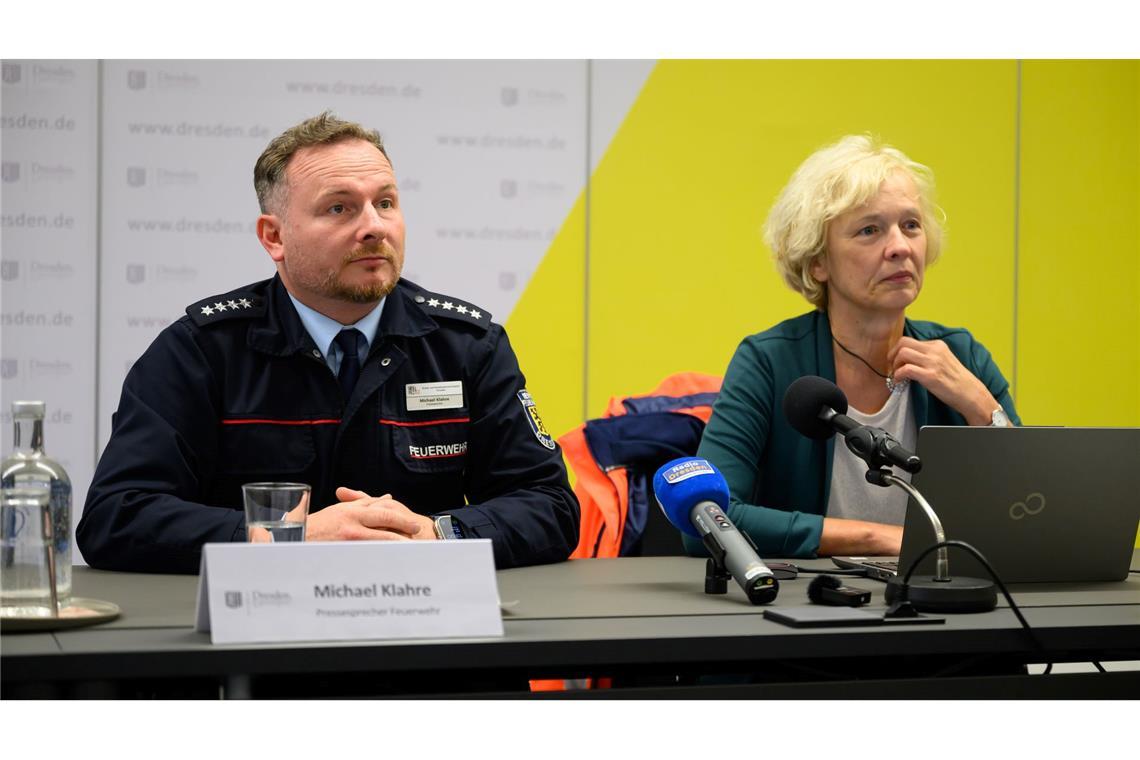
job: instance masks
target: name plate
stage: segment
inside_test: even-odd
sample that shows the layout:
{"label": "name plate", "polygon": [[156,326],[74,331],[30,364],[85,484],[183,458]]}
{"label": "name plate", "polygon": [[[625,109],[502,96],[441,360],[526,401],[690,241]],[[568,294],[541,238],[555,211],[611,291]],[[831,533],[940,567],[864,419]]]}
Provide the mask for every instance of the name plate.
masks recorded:
{"label": "name plate", "polygon": [[202,552],[197,601],[196,630],[209,633],[214,644],[299,641],[503,636],[503,627],[490,539],[437,542],[396,542],[378,541],[206,544]]}

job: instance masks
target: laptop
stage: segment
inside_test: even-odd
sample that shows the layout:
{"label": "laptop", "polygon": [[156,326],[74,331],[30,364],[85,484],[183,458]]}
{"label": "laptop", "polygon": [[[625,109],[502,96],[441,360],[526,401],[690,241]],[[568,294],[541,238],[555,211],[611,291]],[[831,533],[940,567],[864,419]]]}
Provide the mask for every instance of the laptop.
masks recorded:
{"label": "laptop", "polygon": [[[923,494],[941,521],[947,539],[965,541],[981,551],[1004,583],[1119,581],[1127,578],[1140,521],[1140,428],[1092,428],[1020,427],[1012,428],[927,426],[919,430],[917,452],[924,466],[911,482]],[[900,557],[833,557],[833,562],[843,569],[865,569],[870,577],[885,581],[906,570],[921,551],[935,543],[934,531],[924,511],[912,499],[907,507]],[[989,573],[967,550],[948,548],[950,575],[990,579]],[[934,551],[920,564],[916,574],[933,575],[935,558]]]}

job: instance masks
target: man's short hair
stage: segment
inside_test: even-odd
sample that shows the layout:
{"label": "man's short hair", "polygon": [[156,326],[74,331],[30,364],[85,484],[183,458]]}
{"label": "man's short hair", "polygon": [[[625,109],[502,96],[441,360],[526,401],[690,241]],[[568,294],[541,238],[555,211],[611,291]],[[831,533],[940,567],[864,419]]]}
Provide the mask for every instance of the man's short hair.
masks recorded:
{"label": "man's short hair", "polygon": [[898,171],[907,176],[915,183],[919,193],[923,226],[927,241],[926,265],[934,264],[943,246],[942,211],[934,202],[934,177],[929,168],[912,160],[900,151],[867,135],[850,135],[815,152],[802,163],[781,192],[771,210],[764,228],[764,239],[774,256],[777,269],[787,284],[819,309],[826,309],[827,301],[826,283],[819,282],[811,274],[812,265],[827,255],[827,227],[831,220],[870,201],[878,192],[882,182]]}
{"label": "man's short hair", "polygon": [[343,140],[358,139],[372,143],[387,159],[387,155],[380,134],[375,130],[370,130],[357,123],[340,120],[328,110],[288,129],[272,140],[257,160],[254,169],[254,185],[262,213],[271,213],[271,206],[280,211],[284,204],[286,190],[285,173],[288,163],[298,150],[310,146],[335,143]]}

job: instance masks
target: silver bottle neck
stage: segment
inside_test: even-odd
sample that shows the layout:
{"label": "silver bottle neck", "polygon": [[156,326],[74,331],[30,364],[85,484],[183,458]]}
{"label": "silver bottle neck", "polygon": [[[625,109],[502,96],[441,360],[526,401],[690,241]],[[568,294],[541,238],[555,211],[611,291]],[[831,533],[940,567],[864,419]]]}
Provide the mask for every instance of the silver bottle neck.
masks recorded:
{"label": "silver bottle neck", "polygon": [[42,454],[44,449],[43,417],[16,417],[14,421],[14,453],[26,455]]}

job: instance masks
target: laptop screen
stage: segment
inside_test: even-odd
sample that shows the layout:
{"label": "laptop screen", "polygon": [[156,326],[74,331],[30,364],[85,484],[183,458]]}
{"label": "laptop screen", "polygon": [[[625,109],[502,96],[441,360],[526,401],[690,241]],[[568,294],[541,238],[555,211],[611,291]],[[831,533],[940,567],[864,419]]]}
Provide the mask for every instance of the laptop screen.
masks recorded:
{"label": "laptop screen", "polygon": [[[912,482],[930,503],[942,522],[947,539],[963,540],[981,551],[1005,583],[1036,582],[1113,581],[1127,577],[1140,519],[1140,428],[1078,428],[1032,427],[1009,428],[928,426],[920,429],[917,449],[924,468]],[[923,510],[912,500],[907,509],[899,570],[903,574],[921,551],[935,542],[935,534]],[[965,549],[949,549],[951,575],[989,578],[989,573]],[[918,566],[923,574],[934,573],[933,552]]]}

